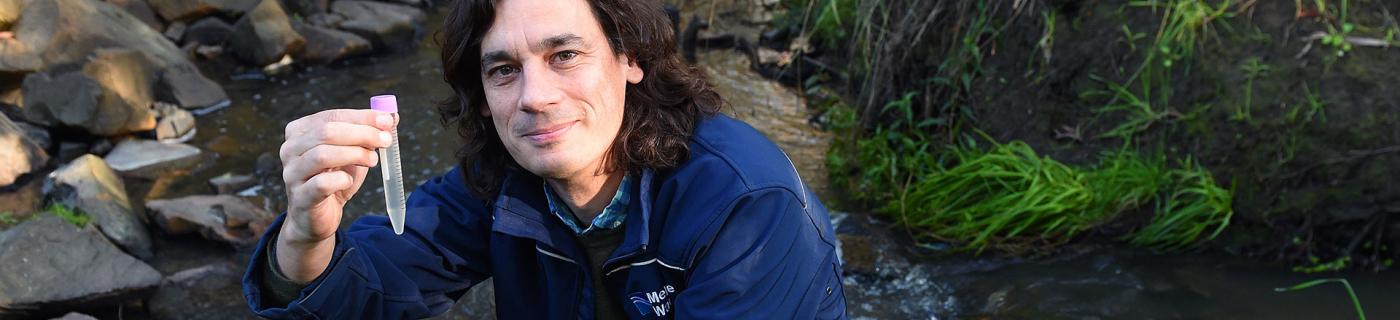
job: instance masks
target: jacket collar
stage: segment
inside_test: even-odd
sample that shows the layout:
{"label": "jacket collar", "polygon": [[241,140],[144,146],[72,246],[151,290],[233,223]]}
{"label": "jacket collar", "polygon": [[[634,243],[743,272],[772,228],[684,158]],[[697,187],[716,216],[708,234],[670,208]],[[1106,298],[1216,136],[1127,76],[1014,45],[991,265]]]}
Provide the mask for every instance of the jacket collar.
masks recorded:
{"label": "jacket collar", "polygon": [[[568,226],[550,214],[546,197],[540,185],[543,180],[531,174],[516,172],[507,175],[493,208],[493,231],[517,237],[533,239],[543,246],[574,258],[582,257],[582,251]],[[633,187],[637,188],[636,192],[631,192],[631,204],[627,208],[624,239],[610,260],[624,256],[634,255],[648,247],[651,236],[651,202],[646,200],[651,198],[651,189],[655,173],[647,168]]]}

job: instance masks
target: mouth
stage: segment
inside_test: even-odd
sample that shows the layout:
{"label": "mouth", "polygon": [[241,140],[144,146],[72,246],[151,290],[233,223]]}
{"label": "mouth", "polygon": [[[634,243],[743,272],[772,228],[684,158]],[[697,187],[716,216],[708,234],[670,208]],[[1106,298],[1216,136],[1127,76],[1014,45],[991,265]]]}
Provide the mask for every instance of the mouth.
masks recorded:
{"label": "mouth", "polygon": [[521,137],[538,144],[550,143],[560,139],[566,133],[578,122],[576,121],[569,121],[563,123],[535,128],[535,129],[521,135]]}

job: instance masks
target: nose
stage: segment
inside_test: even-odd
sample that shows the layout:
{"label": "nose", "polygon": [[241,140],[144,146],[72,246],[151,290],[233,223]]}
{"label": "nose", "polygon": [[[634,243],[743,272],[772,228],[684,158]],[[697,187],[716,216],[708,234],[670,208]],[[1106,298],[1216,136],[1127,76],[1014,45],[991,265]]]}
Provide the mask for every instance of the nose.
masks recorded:
{"label": "nose", "polygon": [[564,95],[557,78],[557,74],[547,67],[537,63],[527,65],[522,67],[522,83],[519,102],[521,110],[528,113],[540,113],[560,103]]}

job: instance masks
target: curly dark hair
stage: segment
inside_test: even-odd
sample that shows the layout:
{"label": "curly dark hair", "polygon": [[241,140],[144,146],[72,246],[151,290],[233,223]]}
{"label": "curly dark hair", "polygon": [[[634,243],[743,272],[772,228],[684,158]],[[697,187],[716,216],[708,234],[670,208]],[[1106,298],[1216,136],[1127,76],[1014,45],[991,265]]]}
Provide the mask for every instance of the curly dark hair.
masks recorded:
{"label": "curly dark hair", "polygon": [[[689,153],[688,142],[700,120],[719,112],[724,102],[699,69],[682,61],[678,53],[675,30],[657,0],[587,0],[608,39],[614,54],[624,54],[637,63],[645,75],[640,83],[627,85],[622,126],[608,152],[605,170],[636,172],[643,168],[660,169],[673,168],[686,161]],[[438,111],[444,126],[455,126],[465,145],[456,152],[470,191],[479,198],[492,202],[508,172],[523,171],[510,155],[497,135],[492,120],[475,111],[486,106],[480,75],[480,47],[482,39],[493,23],[497,0],[457,0],[436,39],[440,45],[445,80],[453,90],[453,95],[438,105]]]}

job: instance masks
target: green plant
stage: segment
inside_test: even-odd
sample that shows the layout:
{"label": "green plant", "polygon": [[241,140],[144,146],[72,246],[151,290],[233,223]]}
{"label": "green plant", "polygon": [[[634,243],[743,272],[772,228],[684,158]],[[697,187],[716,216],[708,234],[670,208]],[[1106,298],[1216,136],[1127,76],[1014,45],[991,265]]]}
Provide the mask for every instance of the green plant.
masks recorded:
{"label": "green plant", "polygon": [[47,209],[48,212],[62,219],[79,227],[84,227],[90,222],[91,217],[83,213],[60,203],[52,203]]}
{"label": "green plant", "polygon": [[[1211,21],[1234,15],[1227,10],[1233,2],[1226,0],[1213,4],[1206,0],[1140,0],[1128,2],[1131,7],[1146,7],[1162,11],[1162,20],[1152,41],[1151,49],[1144,51],[1143,63],[1121,84],[1111,84],[1101,78],[1093,78],[1108,85],[1108,89],[1096,91],[1090,94],[1106,96],[1111,98],[1098,112],[1125,110],[1130,112],[1125,122],[1101,136],[1129,139],[1172,113],[1165,111],[1170,104],[1172,76],[1175,69],[1187,70],[1187,64],[1203,41],[1211,34]],[[1135,40],[1142,36],[1123,26],[1122,30],[1134,51],[1136,47]]]}
{"label": "green plant", "polygon": [[1362,320],[1366,319],[1365,313],[1359,300],[1353,288],[1346,279],[1340,278],[1327,278],[1325,279],[1316,279],[1298,284],[1285,288],[1274,288],[1275,292],[1285,292],[1296,291],[1310,288],[1319,285],[1327,283],[1340,283],[1346,290],[1354,308],[1357,314],[1358,319]]}
{"label": "green plant", "polygon": [[1309,255],[1309,265],[1301,266],[1295,266],[1291,268],[1292,271],[1307,274],[1327,272],[1335,272],[1343,270],[1351,265],[1351,256],[1344,256],[1340,258],[1326,262],[1322,262],[1318,257]]}
{"label": "green plant", "polygon": [[1132,51],[1137,51],[1136,42],[1147,37],[1146,33],[1142,32],[1134,32],[1130,29],[1128,25],[1125,24],[1120,26],[1120,29],[1124,35],[1124,39],[1126,43],[1128,43]]}
{"label": "green plant", "polygon": [[1172,178],[1177,185],[1173,189],[1157,207],[1156,213],[1149,224],[1130,237],[1133,244],[1165,250],[1174,250],[1188,247],[1202,240],[1214,239],[1228,226],[1233,215],[1231,191],[1218,186],[1209,171],[1190,160],[1185,160],[1182,168],[1171,170]]}
{"label": "green plant", "polygon": [[989,247],[1019,251],[1034,243],[1061,243],[1099,223],[1103,217],[1095,216],[1090,208],[1093,198],[1083,173],[1050,159],[1041,157],[1023,142],[1014,141],[1006,144],[995,144],[988,150],[979,149],[975,145],[957,146],[948,149],[949,159],[954,165],[922,176],[910,177],[898,197],[876,211],[892,215],[904,224],[915,228],[919,235],[935,239],[962,244],[979,252]]}
{"label": "green plant", "polygon": [[1148,98],[1140,96],[1126,86],[1106,80],[1095,75],[1090,75],[1091,79],[1102,83],[1108,88],[1104,90],[1091,90],[1080,95],[1084,97],[1107,97],[1111,99],[1109,103],[1095,110],[1096,113],[1126,112],[1126,120],[1099,136],[1105,138],[1114,137],[1128,139],[1141,132],[1145,131],[1154,124],[1166,118],[1171,113],[1155,109]]}
{"label": "green plant", "polygon": [[0,225],[7,225],[11,226],[19,224],[22,221],[19,219],[14,217],[11,212],[6,211],[4,212],[0,212]]}
{"label": "green plant", "polygon": [[1271,66],[1262,62],[1260,58],[1256,57],[1250,57],[1239,67],[1245,74],[1246,79],[1245,94],[1245,101],[1243,105],[1236,108],[1235,113],[1230,119],[1240,121],[1246,121],[1250,120],[1250,115],[1253,108],[1252,102],[1254,82],[1259,77],[1264,76],[1272,70]]}
{"label": "green plant", "polygon": [[1314,91],[1305,83],[1303,86],[1303,94],[1304,102],[1290,108],[1284,116],[1284,120],[1289,123],[1304,123],[1313,121],[1315,118],[1323,122],[1327,121],[1325,112],[1326,106],[1326,102],[1322,100],[1319,93]]}

